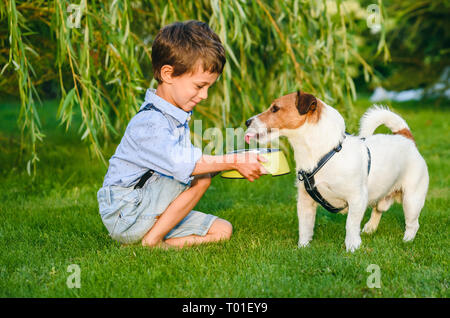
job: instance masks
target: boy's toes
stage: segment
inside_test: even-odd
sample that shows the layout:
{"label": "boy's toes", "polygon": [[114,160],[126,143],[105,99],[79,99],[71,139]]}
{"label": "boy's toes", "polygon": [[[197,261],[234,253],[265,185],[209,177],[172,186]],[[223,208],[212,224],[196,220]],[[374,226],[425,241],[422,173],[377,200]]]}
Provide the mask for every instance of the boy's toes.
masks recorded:
{"label": "boy's toes", "polygon": [[166,250],[173,248],[177,248],[174,246],[170,245],[163,241],[155,242],[150,242],[142,240],[142,246],[154,248],[160,248]]}

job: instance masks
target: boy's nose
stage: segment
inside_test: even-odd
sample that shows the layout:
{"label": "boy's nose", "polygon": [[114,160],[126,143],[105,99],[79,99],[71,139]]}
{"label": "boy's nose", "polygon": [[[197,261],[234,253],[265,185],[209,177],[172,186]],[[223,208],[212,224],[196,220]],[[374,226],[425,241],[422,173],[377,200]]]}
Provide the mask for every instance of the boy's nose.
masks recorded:
{"label": "boy's nose", "polygon": [[203,90],[201,90],[198,96],[202,99],[202,100],[207,99],[208,95],[208,91],[205,89]]}

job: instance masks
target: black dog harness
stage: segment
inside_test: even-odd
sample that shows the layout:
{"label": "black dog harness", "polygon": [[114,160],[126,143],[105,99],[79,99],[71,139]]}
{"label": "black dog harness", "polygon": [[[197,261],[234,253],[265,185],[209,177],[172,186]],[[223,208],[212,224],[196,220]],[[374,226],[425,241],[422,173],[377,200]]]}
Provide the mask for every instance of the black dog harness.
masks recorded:
{"label": "black dog harness", "polygon": [[[313,172],[308,173],[303,170],[298,170],[298,177],[299,181],[303,181],[307,192],[313,199],[329,212],[334,213],[341,211],[345,207],[337,208],[333,206],[323,198],[315,185],[315,181],[314,176],[325,164],[331,157],[342,149],[342,145],[343,141],[341,141],[338,146],[333,149],[323,156],[319,161],[316,167],[311,171]],[[368,175],[371,167],[371,154],[369,149],[366,144],[368,156]],[[364,141],[366,138],[360,138]],[[345,134],[344,137],[345,140]]]}

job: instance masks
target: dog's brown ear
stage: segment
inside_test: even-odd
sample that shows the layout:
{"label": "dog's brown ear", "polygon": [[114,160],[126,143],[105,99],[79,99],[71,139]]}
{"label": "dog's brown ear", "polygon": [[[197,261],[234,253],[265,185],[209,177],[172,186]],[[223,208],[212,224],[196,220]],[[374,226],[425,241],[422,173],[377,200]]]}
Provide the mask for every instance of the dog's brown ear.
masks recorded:
{"label": "dog's brown ear", "polygon": [[311,110],[313,111],[316,109],[317,105],[317,101],[316,99],[313,95],[305,93],[301,93],[299,90],[297,91],[296,106],[300,114],[303,115],[307,113]]}

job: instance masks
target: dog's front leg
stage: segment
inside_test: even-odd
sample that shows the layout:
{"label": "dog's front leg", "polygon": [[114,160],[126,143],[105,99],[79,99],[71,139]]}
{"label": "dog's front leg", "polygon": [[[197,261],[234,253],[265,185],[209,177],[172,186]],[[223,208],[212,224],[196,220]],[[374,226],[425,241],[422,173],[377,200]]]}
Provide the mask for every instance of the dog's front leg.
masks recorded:
{"label": "dog's front leg", "polygon": [[317,205],[315,201],[309,196],[305,190],[303,185],[299,185],[297,207],[297,211],[299,223],[299,236],[298,247],[303,247],[307,246],[312,239],[313,235],[315,220]]}
{"label": "dog's front leg", "polygon": [[363,191],[358,196],[348,201],[349,210],[346,222],[346,236],[345,240],[346,250],[350,252],[353,252],[359,248],[361,244],[361,240],[360,233],[361,222],[365,211],[367,207],[368,198],[367,191]]}

